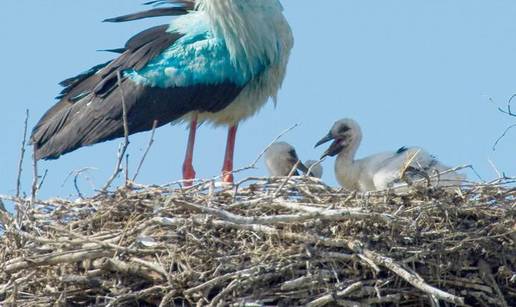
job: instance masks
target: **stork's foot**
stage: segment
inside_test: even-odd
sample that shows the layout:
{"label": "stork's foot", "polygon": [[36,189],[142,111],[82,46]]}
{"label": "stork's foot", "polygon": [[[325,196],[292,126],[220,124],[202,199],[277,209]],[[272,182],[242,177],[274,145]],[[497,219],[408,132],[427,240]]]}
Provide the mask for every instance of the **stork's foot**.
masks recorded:
{"label": "stork's foot", "polygon": [[196,174],[192,164],[184,164],[183,167],[183,174],[184,186],[186,187],[190,187],[193,185],[193,181],[196,177]]}
{"label": "stork's foot", "polygon": [[233,172],[223,171],[222,177],[222,181],[225,183],[232,184],[234,183],[234,177],[232,173]]}

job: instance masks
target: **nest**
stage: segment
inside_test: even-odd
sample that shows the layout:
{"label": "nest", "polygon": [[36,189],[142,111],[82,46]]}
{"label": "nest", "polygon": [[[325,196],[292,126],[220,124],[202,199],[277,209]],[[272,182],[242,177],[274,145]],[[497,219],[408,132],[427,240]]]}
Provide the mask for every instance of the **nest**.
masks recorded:
{"label": "nest", "polygon": [[[459,305],[482,306],[516,306],[515,189],[503,184],[477,185],[453,191],[425,188],[404,193],[382,192],[361,194],[334,189],[315,179],[294,177],[290,178],[249,178],[232,187],[223,187],[212,181],[201,183],[191,188],[153,187],[124,187],[113,193],[75,201],[59,200],[37,201],[17,220],[4,216],[5,232],[0,239],[0,305],[33,306],[193,306],[285,306],[290,305],[325,306],[444,306]],[[17,199],[19,206],[27,205],[28,201]]]}

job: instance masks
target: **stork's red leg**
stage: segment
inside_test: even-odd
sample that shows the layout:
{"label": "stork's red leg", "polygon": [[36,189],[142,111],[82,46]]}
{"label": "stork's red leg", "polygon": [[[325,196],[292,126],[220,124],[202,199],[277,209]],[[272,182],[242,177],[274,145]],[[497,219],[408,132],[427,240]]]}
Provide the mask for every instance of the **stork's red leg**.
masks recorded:
{"label": "stork's red leg", "polygon": [[233,162],[235,143],[236,136],[238,125],[234,125],[229,128],[228,133],[226,148],[225,155],[222,172],[223,182],[229,183],[233,183],[234,178],[233,177]]}
{"label": "stork's red leg", "polygon": [[185,180],[184,185],[188,187],[191,186],[196,175],[195,171],[193,167],[193,154],[196,134],[197,126],[197,114],[192,116],[191,122],[188,141],[186,153],[185,158],[183,165],[183,179]]}

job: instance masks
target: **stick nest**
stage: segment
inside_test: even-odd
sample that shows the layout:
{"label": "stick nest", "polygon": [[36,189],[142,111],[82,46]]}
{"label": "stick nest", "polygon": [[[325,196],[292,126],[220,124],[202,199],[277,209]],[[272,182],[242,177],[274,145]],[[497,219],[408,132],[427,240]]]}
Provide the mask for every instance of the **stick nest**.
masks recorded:
{"label": "stick nest", "polygon": [[[190,306],[194,305],[229,306],[285,306],[290,305],[327,306],[437,306],[441,305],[500,306],[516,306],[515,189],[503,184],[483,184],[450,191],[428,188],[415,189],[407,193],[381,192],[361,194],[331,188],[316,179],[295,177],[291,178],[249,178],[232,187],[222,187],[212,181],[199,184],[191,188],[153,187],[124,187],[113,193],[99,195],[90,199],[37,201],[17,222],[4,215],[5,233],[0,239],[0,305],[33,306]],[[28,201],[18,198],[18,207],[28,206]]]}

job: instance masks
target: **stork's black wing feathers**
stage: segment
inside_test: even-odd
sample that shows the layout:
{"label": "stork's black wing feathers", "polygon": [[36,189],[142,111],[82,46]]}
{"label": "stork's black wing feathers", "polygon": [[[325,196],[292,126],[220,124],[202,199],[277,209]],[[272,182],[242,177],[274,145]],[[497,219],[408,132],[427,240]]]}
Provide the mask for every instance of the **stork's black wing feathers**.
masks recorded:
{"label": "stork's black wing feathers", "polygon": [[[41,126],[51,121],[54,116],[60,114],[63,109],[69,108],[72,104],[85,97],[96,92],[99,94],[107,94],[116,86],[117,70],[121,70],[130,68],[139,69],[145,66],[150,59],[158,54],[170,45],[181,36],[176,33],[170,33],[166,31],[167,25],[162,25],[151,28],[140,33],[131,38],[126,45],[125,50],[117,59],[96,66],[86,72],[65,80],[60,83],[64,88],[60,95],[56,98],[61,100],[47,111],[35,127],[33,133],[33,141],[37,143],[40,137]],[[59,129],[60,125],[57,125],[54,129]],[[54,128],[47,133],[52,134]],[[144,47],[146,50],[139,50]],[[149,39],[151,36],[154,40]]]}
{"label": "stork's black wing feathers", "polygon": [[120,54],[124,53],[127,49],[125,48],[117,48],[113,49],[107,49],[97,50],[103,52],[108,52]]}
{"label": "stork's black wing feathers", "polygon": [[142,68],[153,58],[182,36],[176,33],[170,33],[166,31],[168,27],[167,25],[160,25],[146,30],[136,35],[129,40],[123,50],[119,50],[121,55],[118,58],[96,66],[86,72],[82,73],[77,76],[64,80],[60,84],[65,87],[61,93],[57,98],[74,102],[75,98],[83,96],[92,93],[100,95],[111,90],[116,83],[117,71],[131,68],[137,70]]}
{"label": "stork's black wing feathers", "polygon": [[195,9],[195,2],[186,0],[160,0],[156,1],[151,1],[144,4],[147,5],[153,5],[157,6],[165,4],[172,4],[172,7],[162,8],[156,8],[140,12],[125,15],[112,18],[105,19],[104,22],[124,22],[142,19],[155,17],[168,16],[174,16],[187,14],[189,10],[190,11]]}
{"label": "stork's black wing feathers", "polygon": [[[117,89],[104,98],[96,97],[91,101],[84,99],[63,110],[46,125],[42,126],[34,135],[39,138],[36,144],[36,159],[55,159],[78,148],[117,138],[124,136],[122,103],[120,98],[121,92]],[[186,88],[172,88],[168,89],[148,87],[136,84],[126,78],[121,82],[128,111],[127,120],[130,134],[152,129],[155,120],[158,127],[166,124],[179,118],[192,110],[194,106],[199,107],[211,105],[213,101],[220,101],[225,103],[217,106],[217,110],[226,105],[236,98],[241,91],[241,87],[228,83],[213,85],[198,85]]]}
{"label": "stork's black wing feathers", "polygon": [[45,113],[34,129],[31,139],[35,147],[35,158],[40,159],[53,159],[81,147],[124,136],[121,93],[123,92],[128,113],[128,125],[130,134],[152,129],[154,121],[160,126],[175,120],[191,111],[212,112],[220,111],[232,102],[240,93],[243,87],[229,82],[218,84],[168,88],[149,87],[137,84],[130,79],[121,78],[122,91],[118,86],[118,72],[129,69],[140,70],[152,59],[178,40],[182,35],[177,33],[167,32],[167,26],[159,26],[144,31],[130,39],[127,43],[124,51],[117,59],[97,66],[86,72],[62,82],[65,87],[60,101]]}
{"label": "stork's black wing feathers", "polygon": [[101,69],[108,65],[108,64],[112,62],[112,60],[106,62],[105,63],[99,64],[84,72],[78,75],[64,80],[58,84],[64,87],[66,88],[62,91],[68,90],[87,78],[93,75]]}
{"label": "stork's black wing feathers", "polygon": [[179,8],[161,8],[153,9],[141,12],[125,15],[117,17],[105,19],[104,22],[123,22],[137,20],[147,18],[165,16],[173,16],[186,14],[187,12],[185,9],[177,7]]}
{"label": "stork's black wing feathers", "polygon": [[148,43],[154,40],[159,39],[163,37],[163,33],[166,32],[169,26],[167,25],[162,25],[150,28],[141,32],[137,35],[128,40],[126,44],[125,43],[125,48],[128,49],[135,50]]}

